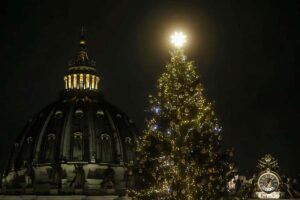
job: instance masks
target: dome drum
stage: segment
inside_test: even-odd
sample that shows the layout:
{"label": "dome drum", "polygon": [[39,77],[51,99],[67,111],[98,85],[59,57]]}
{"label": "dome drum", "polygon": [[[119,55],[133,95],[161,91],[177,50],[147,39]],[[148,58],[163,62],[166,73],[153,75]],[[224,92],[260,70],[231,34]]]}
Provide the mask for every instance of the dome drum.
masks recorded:
{"label": "dome drum", "polygon": [[24,169],[10,172],[1,183],[3,184],[2,193],[9,194],[27,194],[56,195],[60,194],[63,195],[79,194],[90,195],[109,195],[116,194],[120,195],[125,194],[125,188],[133,184],[132,170],[130,166],[126,167],[123,165],[106,165],[82,163],[69,163],[65,164],[60,164],[51,166],[49,165],[34,165]]}

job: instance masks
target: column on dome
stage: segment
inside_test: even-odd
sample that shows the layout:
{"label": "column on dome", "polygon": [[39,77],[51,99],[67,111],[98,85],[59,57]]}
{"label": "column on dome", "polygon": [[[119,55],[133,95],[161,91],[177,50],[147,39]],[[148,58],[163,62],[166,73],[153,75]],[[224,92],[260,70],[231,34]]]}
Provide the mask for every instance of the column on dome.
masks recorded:
{"label": "column on dome", "polygon": [[95,89],[98,90],[98,89],[99,79],[100,81],[99,77],[96,76],[96,78]]}
{"label": "column on dome", "polygon": [[64,79],[65,85],[65,89],[68,89],[68,79],[65,75]]}

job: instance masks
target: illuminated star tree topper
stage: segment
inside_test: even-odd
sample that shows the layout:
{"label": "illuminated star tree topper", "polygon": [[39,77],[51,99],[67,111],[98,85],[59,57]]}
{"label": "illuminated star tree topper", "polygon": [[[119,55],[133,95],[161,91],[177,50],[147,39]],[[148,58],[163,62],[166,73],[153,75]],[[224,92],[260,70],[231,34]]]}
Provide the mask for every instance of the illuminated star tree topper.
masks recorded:
{"label": "illuminated star tree topper", "polygon": [[171,42],[174,46],[175,48],[180,49],[184,46],[187,41],[187,36],[182,32],[176,32],[172,34],[170,38]]}

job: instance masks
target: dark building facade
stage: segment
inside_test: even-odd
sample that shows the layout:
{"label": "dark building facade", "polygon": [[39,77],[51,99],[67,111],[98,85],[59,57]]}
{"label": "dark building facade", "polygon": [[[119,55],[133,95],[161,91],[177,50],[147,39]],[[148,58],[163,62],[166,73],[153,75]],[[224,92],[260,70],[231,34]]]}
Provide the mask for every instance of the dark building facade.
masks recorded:
{"label": "dark building facade", "polygon": [[133,185],[132,168],[134,161],[134,153],[137,130],[129,117],[122,111],[105,100],[100,90],[100,78],[93,60],[89,59],[86,49],[86,41],[82,35],[80,39],[80,48],[75,59],[69,63],[68,70],[64,78],[65,89],[61,93],[59,99],[46,107],[31,119],[28,122],[14,144],[12,152],[2,176],[0,199],[18,199],[22,197],[17,195],[24,195],[27,199],[31,195],[31,199],[40,198],[51,199],[63,195],[65,200],[69,196],[74,200],[74,195],[81,199],[95,198],[100,199],[109,199],[124,198],[126,188]]}

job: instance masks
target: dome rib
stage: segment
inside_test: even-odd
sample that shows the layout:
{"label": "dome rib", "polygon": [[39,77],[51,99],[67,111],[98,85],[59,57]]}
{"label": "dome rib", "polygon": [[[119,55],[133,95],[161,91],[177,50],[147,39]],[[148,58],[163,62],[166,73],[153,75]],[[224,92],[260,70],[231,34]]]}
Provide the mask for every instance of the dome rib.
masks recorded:
{"label": "dome rib", "polygon": [[54,104],[54,106],[51,110],[47,115],[45,122],[43,124],[40,134],[38,134],[35,150],[34,154],[33,157],[34,155],[33,162],[35,163],[39,163],[40,159],[41,151],[41,147],[43,139],[45,139],[44,134],[45,136],[46,129],[51,118],[55,110],[56,106],[56,104]]}
{"label": "dome rib", "polygon": [[88,129],[89,136],[91,139],[89,145],[89,161],[91,162],[95,162],[94,159],[95,159],[95,155],[94,155],[96,151],[95,147],[96,145],[95,126],[95,120],[93,120],[93,114],[95,115],[95,113],[93,113],[93,108],[93,104],[92,104],[87,107]]}
{"label": "dome rib", "polygon": [[65,121],[62,132],[61,139],[62,142],[60,143],[61,151],[61,159],[64,160],[70,160],[69,152],[70,140],[70,136],[71,138],[70,132],[71,132],[69,124],[71,123],[72,113],[74,112],[74,108],[73,104],[75,104],[76,103],[72,101],[71,103],[72,105],[69,110],[65,110],[65,114],[66,116],[64,120],[66,120]]}

